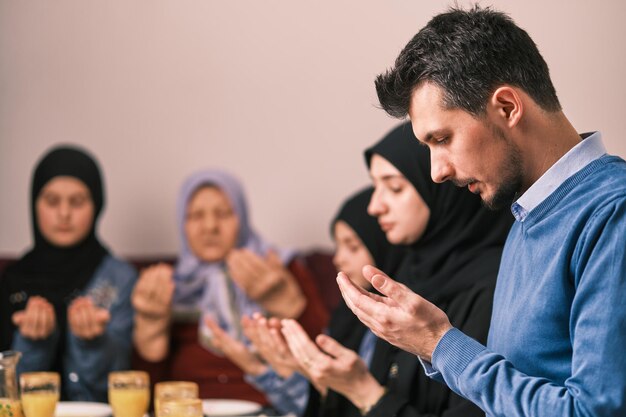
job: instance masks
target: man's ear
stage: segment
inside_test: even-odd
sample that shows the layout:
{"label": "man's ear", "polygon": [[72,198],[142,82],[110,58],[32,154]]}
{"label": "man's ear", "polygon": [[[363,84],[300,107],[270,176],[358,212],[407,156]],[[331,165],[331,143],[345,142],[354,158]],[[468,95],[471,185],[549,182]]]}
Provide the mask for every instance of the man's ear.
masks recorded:
{"label": "man's ear", "polygon": [[524,104],[521,96],[515,88],[510,86],[501,86],[494,91],[489,101],[489,110],[493,111],[499,119],[510,128],[515,127],[520,121],[524,111]]}

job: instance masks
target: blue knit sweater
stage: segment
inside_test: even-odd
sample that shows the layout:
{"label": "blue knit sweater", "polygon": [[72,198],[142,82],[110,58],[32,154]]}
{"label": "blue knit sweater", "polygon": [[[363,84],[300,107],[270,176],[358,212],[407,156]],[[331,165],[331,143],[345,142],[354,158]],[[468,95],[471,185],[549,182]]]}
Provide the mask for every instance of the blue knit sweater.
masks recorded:
{"label": "blue knit sweater", "polygon": [[587,165],[565,181],[521,221],[514,224],[504,250],[496,291],[488,347],[483,346],[454,328],[445,334],[433,353],[432,375],[442,377],[451,389],[477,404],[490,416],[626,416],[626,164],[621,158],[605,155]]}

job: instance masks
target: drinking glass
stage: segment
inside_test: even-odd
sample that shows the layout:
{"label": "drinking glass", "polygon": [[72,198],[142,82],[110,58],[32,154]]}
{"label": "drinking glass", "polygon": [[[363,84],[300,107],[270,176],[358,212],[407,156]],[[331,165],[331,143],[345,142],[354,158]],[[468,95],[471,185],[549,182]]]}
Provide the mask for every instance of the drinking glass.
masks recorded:
{"label": "drinking glass", "polygon": [[165,399],[161,400],[159,410],[156,414],[156,417],[203,417],[202,400],[195,398],[179,398],[177,399]]}
{"label": "drinking glass", "polygon": [[154,404],[155,414],[159,414],[160,401],[171,399],[180,399],[189,398],[193,399],[198,398],[199,388],[197,383],[188,381],[166,381],[155,384],[154,391]]}
{"label": "drinking glass", "polygon": [[29,373],[24,373],[20,375],[21,400],[23,413],[27,417],[54,417],[56,405],[59,399],[60,383],[60,375],[55,372],[31,372]]}
{"label": "drinking glass", "polygon": [[19,384],[16,375],[16,368],[21,356],[21,352],[15,351],[0,351],[0,416],[24,417],[22,412],[21,403],[19,397]]}
{"label": "drinking glass", "polygon": [[117,371],[109,373],[108,382],[108,395],[109,403],[112,408],[114,417],[143,417],[148,409],[150,397],[150,388],[149,377],[147,373],[142,371]]}

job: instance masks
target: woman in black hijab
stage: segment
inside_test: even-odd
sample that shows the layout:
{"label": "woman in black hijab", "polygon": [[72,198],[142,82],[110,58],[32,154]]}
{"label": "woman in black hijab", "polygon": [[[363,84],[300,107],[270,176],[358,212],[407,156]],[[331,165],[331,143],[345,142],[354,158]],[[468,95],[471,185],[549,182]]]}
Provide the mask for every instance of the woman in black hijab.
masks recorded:
{"label": "woman in black hijab", "polygon": [[[491,212],[482,207],[479,197],[449,183],[437,184],[430,179],[430,157],[428,148],[421,146],[413,135],[410,124],[406,123],[398,127],[364,153],[376,188],[367,211],[376,217],[391,244],[404,246],[409,251],[394,276],[413,290],[444,310],[454,326],[482,342],[486,342],[490,319],[493,293],[502,249],[513,219],[508,211]],[[416,356],[398,349],[381,340],[377,340],[369,371],[377,381],[367,395],[355,391],[357,378],[353,377],[350,385],[346,384],[345,394],[355,405],[336,416],[463,416],[477,416],[485,414],[470,402],[459,397],[444,386],[426,377]],[[310,350],[299,357],[301,365],[313,373],[319,371],[320,358]],[[330,375],[327,368],[324,378]]]}
{"label": "woman in black hijab", "polygon": [[129,367],[133,313],[129,297],[137,275],[131,266],[112,256],[97,238],[96,227],[98,218],[104,206],[103,182],[96,162],[84,151],[75,147],[55,147],[40,160],[33,174],[31,193],[31,215],[34,238],[34,247],[14,264],[6,269],[0,281],[0,320],[1,350],[12,349],[23,353],[17,372],[42,371],[57,371],[62,376],[62,399],[107,402],[107,372]]}
{"label": "woman in black hijab", "polygon": [[[361,271],[364,265],[372,264],[389,274],[395,274],[406,252],[403,248],[392,246],[379,226],[375,218],[367,213],[367,208],[373,193],[373,188],[369,187],[355,194],[345,201],[331,224],[331,234],[336,246],[333,261],[337,270],[346,272],[350,278],[363,287],[371,288],[371,284],[363,278]],[[356,351],[359,347],[364,334],[367,329],[349,309],[341,298],[334,312],[329,327],[329,334],[345,346]],[[368,253],[368,259],[358,254],[359,250]]]}

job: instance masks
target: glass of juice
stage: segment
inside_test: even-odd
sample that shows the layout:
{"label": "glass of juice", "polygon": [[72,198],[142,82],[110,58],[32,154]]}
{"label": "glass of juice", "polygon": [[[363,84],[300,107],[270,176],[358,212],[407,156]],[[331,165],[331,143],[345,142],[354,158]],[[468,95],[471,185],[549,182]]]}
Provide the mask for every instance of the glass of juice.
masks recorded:
{"label": "glass of juice", "polygon": [[150,397],[150,385],[148,373],[141,371],[117,371],[109,373],[108,380],[108,395],[109,403],[112,408],[114,417],[143,417],[148,409]]}
{"label": "glass of juice", "polygon": [[203,417],[202,401],[197,398],[179,398],[177,399],[166,399],[160,400],[159,410],[156,414],[156,417]]}
{"label": "glass of juice", "polygon": [[31,372],[20,374],[20,380],[22,411],[26,417],[54,417],[56,405],[59,399],[60,385],[60,375],[55,372]]}
{"label": "glass of juice", "polygon": [[198,398],[199,388],[197,383],[189,381],[164,381],[155,384],[154,391],[154,404],[155,414],[159,414],[159,404],[161,400],[190,398],[193,399]]}

